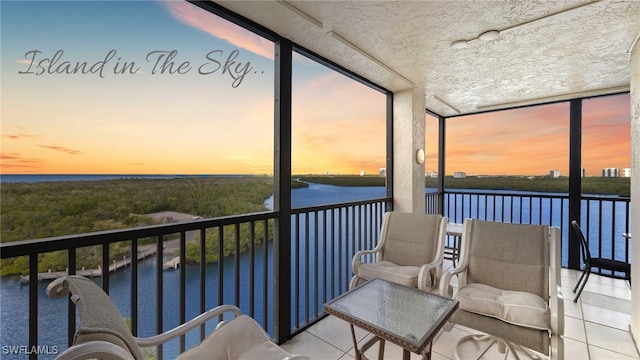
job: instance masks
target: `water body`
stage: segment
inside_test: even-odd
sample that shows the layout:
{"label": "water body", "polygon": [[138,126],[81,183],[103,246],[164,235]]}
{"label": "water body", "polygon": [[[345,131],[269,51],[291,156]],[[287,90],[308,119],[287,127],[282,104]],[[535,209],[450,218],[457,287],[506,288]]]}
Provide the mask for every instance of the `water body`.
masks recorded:
{"label": "water body", "polygon": [[[0,277],[0,359],[27,359],[26,355],[9,354],[1,346],[14,346],[27,345],[28,333],[28,286],[21,286],[19,277]],[[385,187],[351,187],[347,188],[327,185],[311,184],[308,188],[292,189],[292,207],[297,208],[318,205],[378,198],[385,196]],[[38,289],[39,319],[39,345],[66,349],[67,320],[67,302],[60,299],[51,299],[46,294],[47,282],[41,282]],[[138,336],[144,337],[154,335],[156,327],[155,275],[156,263],[155,257],[139,263]],[[178,325],[179,293],[179,271],[165,271],[163,276],[164,328],[169,329]],[[129,294],[130,290],[131,268],[110,274],[110,295],[123,316],[129,317],[131,313]],[[208,283],[206,309],[212,308],[218,303],[218,286],[212,282],[218,277],[218,263],[207,265],[206,276]],[[66,176],[62,179],[57,175],[13,179],[27,182],[120,179],[119,175],[107,176]],[[224,303],[234,303],[233,294],[234,258],[225,258],[223,261],[225,278],[224,285]],[[186,268],[186,284],[187,294],[199,292],[199,266],[189,264]],[[248,266],[241,265],[240,270],[241,287],[240,308],[247,313],[249,299],[247,294],[249,286],[246,282],[249,277]],[[263,289],[262,274],[256,273],[255,293],[259,295],[254,298],[256,312],[254,316],[260,323],[263,319],[262,308],[262,295]],[[257,272],[263,267],[264,251],[268,251],[267,258],[271,266],[273,257],[271,243],[267,247],[257,246],[255,257],[255,267]],[[187,297],[186,318],[192,318],[198,314],[200,306],[198,297]],[[178,354],[179,341],[175,340],[166,344],[163,350],[166,359],[172,359]],[[193,332],[186,338],[187,348],[199,342],[199,332]],[[246,253],[241,255],[240,264],[249,263],[249,257]],[[267,324],[270,329],[273,322],[273,314],[267,314]],[[265,201],[268,208],[273,208],[273,197]],[[39,355],[40,359],[53,359],[56,355]],[[271,280],[273,276],[270,270],[266,277]],[[207,333],[213,330],[213,325],[207,328]],[[268,302],[272,299],[272,293],[270,289]],[[100,284],[99,277],[95,282]]]}
{"label": "water body", "polygon": [[[0,359],[27,359],[26,355],[8,355],[1,346],[14,346],[25,345],[28,338],[28,287],[20,285],[19,277],[1,277],[0,282]],[[385,197],[385,187],[344,187],[315,184],[311,184],[308,188],[296,189],[292,191],[292,206],[296,208]],[[47,283],[39,283],[39,344],[51,347],[56,345],[61,349],[66,348],[66,335],[67,301],[50,299],[45,292]],[[156,311],[155,292],[155,258],[139,263],[139,300],[138,304],[139,324],[139,336],[145,337],[155,334],[155,315]],[[178,324],[178,301],[179,271],[165,271],[163,278],[164,326],[166,330]],[[129,302],[130,276],[130,268],[110,275],[110,295],[123,316],[130,316],[131,311]],[[262,286],[265,285],[259,272],[263,265],[264,252],[267,251],[268,268],[272,267],[272,247],[257,246],[256,251],[256,291],[254,316],[260,323],[264,318],[262,311]],[[218,275],[218,264],[209,264],[206,270],[206,276],[208,280],[206,309],[217,305],[218,288],[214,281]],[[249,286],[246,282],[249,276],[247,264],[249,260],[248,254],[242,254],[240,258],[241,284],[240,308],[247,313],[249,299],[247,294]],[[224,258],[223,262],[225,303],[233,303],[233,272],[234,262],[233,258]],[[199,281],[199,269],[197,265],[188,265],[186,269],[186,280],[187,294],[198,293]],[[187,296],[186,318],[191,318],[197,314],[200,306],[198,298]],[[165,358],[170,359],[177,356],[179,345],[177,340],[164,345]],[[554,211],[559,217],[553,219],[553,225],[560,221],[559,214],[568,211],[555,202],[544,206],[542,212],[547,213],[553,207],[559,207]],[[198,333],[194,332],[186,339],[187,347],[199,342]],[[510,214],[511,218],[503,221],[516,220],[521,217],[526,218],[535,214]],[[589,216],[596,224],[600,214],[592,210]],[[267,313],[267,326],[271,328],[274,315]],[[272,290],[269,291],[267,308],[271,309]],[[266,205],[272,209],[274,198],[266,199]],[[56,355],[41,355],[40,359],[53,359]],[[611,216],[606,207],[602,211],[604,216]],[[513,200],[509,199],[504,205],[509,207]],[[270,270],[266,278],[273,279]],[[529,206],[524,206],[524,212],[528,212]],[[563,254],[563,265],[566,261],[566,254]],[[616,217],[624,213],[617,210]],[[603,225],[611,222],[603,220]],[[208,333],[213,328],[207,328]],[[271,286],[269,280],[266,285]]]}

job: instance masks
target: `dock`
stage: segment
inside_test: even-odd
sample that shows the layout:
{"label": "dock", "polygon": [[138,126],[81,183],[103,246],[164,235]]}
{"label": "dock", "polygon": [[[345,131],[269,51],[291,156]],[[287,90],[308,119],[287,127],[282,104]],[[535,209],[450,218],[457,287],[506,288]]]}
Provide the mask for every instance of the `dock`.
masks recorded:
{"label": "dock", "polygon": [[[48,281],[63,277],[68,275],[68,269],[64,271],[53,271],[49,270],[48,272],[38,273],[38,281]],[[100,266],[96,269],[77,269],[75,273],[77,275],[88,277],[90,278],[102,276],[102,269]],[[131,265],[131,258],[128,257],[121,260],[113,262],[109,267],[109,272],[114,272]],[[149,247],[139,251],[138,250],[137,261],[143,260],[148,257],[153,256],[156,252],[155,247]],[[30,282],[30,275],[22,275],[20,280],[22,284]]]}
{"label": "dock", "polygon": [[176,257],[164,263],[163,268],[163,269],[167,270],[168,269],[178,269],[180,265],[180,257]]}

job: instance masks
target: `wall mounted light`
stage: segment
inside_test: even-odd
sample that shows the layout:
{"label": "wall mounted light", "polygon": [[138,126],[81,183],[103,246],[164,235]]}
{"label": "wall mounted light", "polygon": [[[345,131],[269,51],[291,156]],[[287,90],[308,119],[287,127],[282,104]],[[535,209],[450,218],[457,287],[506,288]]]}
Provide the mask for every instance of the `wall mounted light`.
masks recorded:
{"label": "wall mounted light", "polygon": [[425,160],[425,153],[423,149],[418,149],[416,152],[416,160],[417,164],[423,164]]}

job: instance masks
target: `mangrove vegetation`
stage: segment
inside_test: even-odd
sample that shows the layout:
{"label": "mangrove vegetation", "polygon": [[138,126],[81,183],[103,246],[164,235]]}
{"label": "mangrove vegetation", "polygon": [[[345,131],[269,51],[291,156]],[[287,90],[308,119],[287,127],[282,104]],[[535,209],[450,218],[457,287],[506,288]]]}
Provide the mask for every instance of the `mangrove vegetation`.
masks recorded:
{"label": "mangrove vegetation", "polygon": [[[209,218],[266,211],[265,200],[273,194],[273,178],[264,176],[223,177],[216,176],[204,177],[199,176],[168,179],[131,178],[114,180],[41,182],[31,183],[2,183],[0,216],[1,224],[0,242],[8,242],[135,227],[159,223],[150,214],[166,211],[188,214],[194,217]],[[568,193],[568,178],[499,176],[455,178],[447,176],[445,182],[446,189],[469,189],[506,190]],[[256,245],[272,239],[273,222],[256,223],[252,229],[246,224],[241,225],[238,232],[231,226],[206,230],[206,262],[216,262],[222,252],[223,256],[233,255],[236,248],[244,252],[250,245],[250,237]],[[309,183],[319,183],[340,186],[385,186],[385,176],[308,176],[293,176],[292,188],[304,187]],[[630,193],[630,178],[616,178],[586,177],[582,179],[582,194],[602,194],[628,197]],[[39,272],[66,270],[67,251],[59,251],[39,255]],[[78,268],[97,268],[101,261],[101,247],[82,247],[78,243],[77,256]],[[1,260],[0,275],[27,274],[28,259],[23,257]],[[110,260],[119,260],[130,255],[130,241],[110,245]],[[187,243],[187,262],[200,262],[200,235]],[[425,177],[425,187],[437,188],[437,179]],[[139,244],[153,243],[156,239],[140,239]]]}

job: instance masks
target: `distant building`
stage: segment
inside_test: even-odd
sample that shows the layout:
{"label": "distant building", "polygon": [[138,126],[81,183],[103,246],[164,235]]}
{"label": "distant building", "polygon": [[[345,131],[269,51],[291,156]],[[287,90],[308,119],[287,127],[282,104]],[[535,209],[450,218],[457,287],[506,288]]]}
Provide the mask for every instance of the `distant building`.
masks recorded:
{"label": "distant building", "polygon": [[360,172],[360,176],[365,176],[366,175],[366,171],[365,170],[361,170]]}
{"label": "distant building", "polygon": [[581,176],[582,178],[586,177],[586,169],[582,168],[581,171]]}
{"label": "distant building", "polygon": [[382,176],[386,176],[386,168],[380,168],[379,171],[379,175]]}
{"label": "distant building", "polygon": [[619,177],[619,169],[617,168],[606,168],[602,169],[602,177]]}
{"label": "distant building", "polygon": [[453,177],[456,178],[466,178],[466,173],[464,172],[454,172],[454,173]]}
{"label": "distant building", "polygon": [[426,174],[427,177],[432,178],[437,178],[438,176],[438,172],[436,171],[431,171]]}
{"label": "distant building", "polygon": [[631,168],[623,168],[622,171],[622,177],[630,178],[631,176]]}
{"label": "distant building", "polygon": [[560,173],[558,169],[553,169],[555,170],[551,170],[549,174],[549,177],[554,178],[558,178],[560,177]]}

